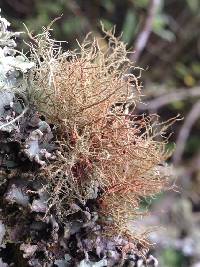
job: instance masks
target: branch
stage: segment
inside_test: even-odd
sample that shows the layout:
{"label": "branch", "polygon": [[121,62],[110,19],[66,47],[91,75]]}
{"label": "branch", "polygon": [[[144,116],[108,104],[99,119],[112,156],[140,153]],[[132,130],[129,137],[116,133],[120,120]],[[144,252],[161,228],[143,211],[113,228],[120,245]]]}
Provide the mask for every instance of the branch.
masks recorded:
{"label": "branch", "polygon": [[174,92],[162,95],[152,100],[145,102],[145,104],[141,103],[138,104],[138,109],[141,110],[156,110],[166,105],[167,105],[176,101],[179,101],[187,99],[187,98],[200,97],[200,87],[196,87],[189,89],[185,89],[174,91]]}
{"label": "branch", "polygon": [[142,29],[138,35],[138,36],[135,42],[134,53],[133,52],[130,56],[130,60],[136,62],[137,62],[140,56],[146,45],[152,30],[153,24],[154,19],[161,1],[159,0],[150,0],[148,10],[147,16]]}
{"label": "branch", "polygon": [[187,116],[181,129],[178,136],[176,144],[176,149],[173,157],[173,161],[175,165],[178,165],[180,162],[183,154],[186,141],[188,138],[191,130],[193,126],[196,121],[200,116],[200,100],[196,103],[195,103]]}

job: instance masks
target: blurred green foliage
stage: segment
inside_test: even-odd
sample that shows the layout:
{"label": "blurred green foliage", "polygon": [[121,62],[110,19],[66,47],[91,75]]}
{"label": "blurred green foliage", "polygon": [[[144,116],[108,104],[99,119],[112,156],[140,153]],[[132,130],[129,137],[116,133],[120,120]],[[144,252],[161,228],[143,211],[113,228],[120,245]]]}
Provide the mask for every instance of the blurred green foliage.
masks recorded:
{"label": "blurred green foliage", "polygon": [[183,255],[180,252],[170,248],[164,249],[161,255],[160,263],[162,267],[183,267],[184,261],[185,260]]}

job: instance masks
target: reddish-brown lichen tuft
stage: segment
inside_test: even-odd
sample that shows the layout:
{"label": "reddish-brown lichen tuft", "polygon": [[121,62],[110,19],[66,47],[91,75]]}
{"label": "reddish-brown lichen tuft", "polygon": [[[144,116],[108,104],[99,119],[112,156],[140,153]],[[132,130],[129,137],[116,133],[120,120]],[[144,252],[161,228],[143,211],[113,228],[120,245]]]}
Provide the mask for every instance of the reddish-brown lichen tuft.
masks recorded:
{"label": "reddish-brown lichen tuft", "polygon": [[[159,125],[157,116],[136,116],[135,107],[141,96],[141,84],[138,77],[134,74],[134,66],[128,59],[125,45],[110,32],[106,33],[109,38],[109,44],[107,50],[100,48],[96,39],[92,40],[90,34],[81,44],[78,51],[63,52],[59,45],[49,38],[48,31],[35,37],[35,43],[32,47],[32,59],[37,62],[37,67],[34,71],[31,96],[34,103],[37,107],[57,128],[58,150],[56,160],[49,164],[42,172],[49,180],[49,185],[51,196],[50,201],[59,211],[60,216],[66,216],[71,213],[70,205],[77,200],[82,203],[86,203],[88,199],[97,198],[100,220],[108,231],[131,235],[127,229],[128,221],[138,218],[141,197],[152,196],[160,192],[167,186],[167,178],[160,175],[158,165],[167,158],[163,136],[166,130],[166,125]],[[132,235],[133,240],[136,235]]]}

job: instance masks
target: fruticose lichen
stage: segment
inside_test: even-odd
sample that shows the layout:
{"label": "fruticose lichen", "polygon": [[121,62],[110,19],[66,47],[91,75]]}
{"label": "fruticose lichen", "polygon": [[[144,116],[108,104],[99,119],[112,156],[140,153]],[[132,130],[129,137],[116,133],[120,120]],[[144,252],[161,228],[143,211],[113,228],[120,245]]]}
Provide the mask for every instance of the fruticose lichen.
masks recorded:
{"label": "fruticose lichen", "polygon": [[[157,116],[138,115],[135,108],[141,97],[141,79],[134,74],[135,68],[127,56],[126,46],[111,32],[103,32],[109,41],[106,49],[99,46],[98,42],[90,33],[76,51],[63,51],[60,43],[50,39],[50,26],[37,36],[33,36],[29,33],[29,59],[22,53],[16,50],[16,38],[18,34],[10,32],[7,28],[10,24],[4,19],[0,17],[0,82],[1,86],[0,97],[0,153],[1,166],[0,183],[1,211],[0,216],[1,264],[19,266],[72,266],[83,267],[118,266],[158,266],[157,259],[148,254],[149,242],[146,233],[138,233],[134,226],[134,220],[145,214],[140,209],[141,198],[154,195],[168,187],[168,179],[160,174],[160,164],[164,162],[168,155],[165,150],[165,130],[172,120],[165,124],[159,123]],[[13,256],[9,258],[10,250]],[[129,228],[130,222],[134,227]]]}

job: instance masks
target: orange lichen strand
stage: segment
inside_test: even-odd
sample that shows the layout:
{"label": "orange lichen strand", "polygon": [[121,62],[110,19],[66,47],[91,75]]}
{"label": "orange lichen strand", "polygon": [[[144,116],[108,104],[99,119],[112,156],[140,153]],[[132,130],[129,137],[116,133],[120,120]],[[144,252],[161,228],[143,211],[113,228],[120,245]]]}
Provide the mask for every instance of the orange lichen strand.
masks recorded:
{"label": "orange lichen strand", "polygon": [[[57,129],[58,148],[56,160],[52,162],[41,171],[42,175],[49,180],[49,191],[51,196],[49,202],[59,210],[59,216],[66,216],[72,212],[69,205],[77,200],[85,204],[89,198],[97,197],[95,192],[100,189],[98,197],[100,220],[105,229],[111,228],[116,233],[127,233],[127,223],[141,215],[139,209],[141,197],[152,196],[167,187],[167,177],[161,177],[158,165],[164,161],[168,155],[165,150],[166,140],[162,141],[166,133],[167,124],[159,124],[157,116],[136,115],[134,109],[141,96],[140,69],[138,77],[134,74],[134,67],[127,57],[126,46],[110,32],[106,34],[109,38],[109,49],[104,53],[94,37],[93,41],[89,35],[79,47],[79,51],[73,51],[63,52],[60,46],[49,38],[48,31],[43,34],[35,37],[36,46],[32,47],[32,56],[38,63],[33,73],[34,79],[32,86],[32,94],[33,102],[49,121],[56,125]],[[133,239],[138,239],[134,232]],[[171,124],[173,120],[166,123]]]}

